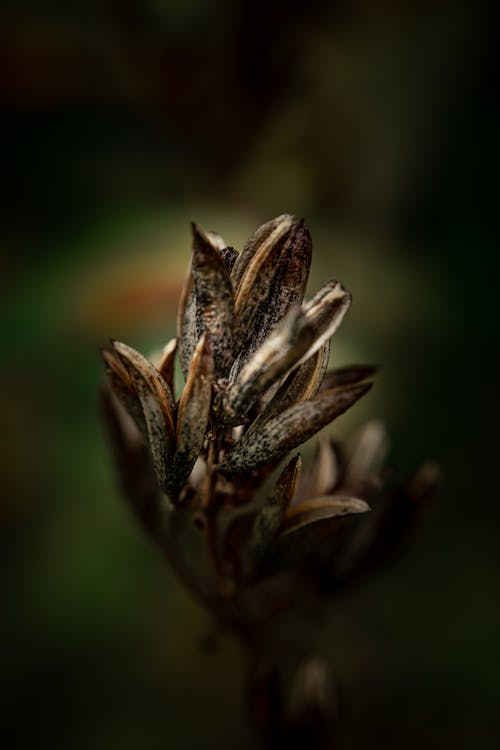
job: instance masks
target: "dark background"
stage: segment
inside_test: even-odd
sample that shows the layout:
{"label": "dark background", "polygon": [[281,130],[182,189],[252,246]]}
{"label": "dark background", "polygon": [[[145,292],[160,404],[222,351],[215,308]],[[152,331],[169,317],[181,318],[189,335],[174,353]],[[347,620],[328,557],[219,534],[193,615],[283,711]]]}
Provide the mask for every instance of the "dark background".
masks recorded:
{"label": "dark background", "polygon": [[441,462],[444,480],[432,512],[402,562],[333,605],[331,635],[343,705],[338,748],[497,747],[500,649],[499,567],[496,423],[497,269],[492,243],[498,215],[498,122],[494,108],[493,7],[479,2],[302,2],[179,0],[80,0],[68,3],[8,0],[2,4],[0,40],[2,103],[2,232],[6,251],[2,266],[0,585],[3,736],[8,747],[81,749],[246,748],[249,735],[239,698],[245,664],[236,644],[226,636],[214,654],[201,653],[200,641],[211,628],[207,615],[183,591],[154,547],[143,537],[120,500],[96,407],[96,394],[102,375],[99,348],[111,335],[146,351],[173,336],[178,293],[189,255],[189,221],[194,218],[238,247],[258,224],[284,211],[306,217],[316,243],[310,289],[336,276],[353,292],[354,306],[333,343],[334,362],[368,361],[383,365],[375,391],[331,429],[340,438],[372,416],[383,417],[393,438],[392,463],[407,471],[428,457]]}

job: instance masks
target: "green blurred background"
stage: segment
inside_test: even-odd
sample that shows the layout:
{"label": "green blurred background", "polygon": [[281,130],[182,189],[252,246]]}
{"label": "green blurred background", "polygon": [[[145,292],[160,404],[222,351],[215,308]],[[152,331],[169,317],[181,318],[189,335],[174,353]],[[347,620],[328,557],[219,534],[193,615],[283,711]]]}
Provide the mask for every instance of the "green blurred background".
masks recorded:
{"label": "green blurred background", "polygon": [[248,748],[249,734],[239,697],[245,665],[236,643],[224,636],[214,654],[199,647],[211,627],[209,617],[185,593],[129,515],[119,496],[95,403],[102,372],[98,348],[112,335],[146,351],[173,336],[178,292],[189,257],[189,220],[195,219],[238,247],[257,225],[285,210],[307,218],[315,248],[310,288],[336,276],[353,292],[354,304],[333,345],[335,363],[375,362],[383,366],[374,392],[331,428],[342,438],[372,415],[384,418],[393,438],[392,462],[405,472],[427,457],[440,461],[445,478],[433,511],[402,562],[335,604],[330,630],[344,708],[337,741],[339,748],[497,747],[500,650],[498,499],[492,471],[496,457],[494,418],[497,267],[493,250],[498,128],[494,110],[493,4],[473,2],[341,2],[174,0],[75,0],[64,8],[51,0],[6,0],[1,11],[3,182],[2,354],[1,591],[2,734],[10,748]]}

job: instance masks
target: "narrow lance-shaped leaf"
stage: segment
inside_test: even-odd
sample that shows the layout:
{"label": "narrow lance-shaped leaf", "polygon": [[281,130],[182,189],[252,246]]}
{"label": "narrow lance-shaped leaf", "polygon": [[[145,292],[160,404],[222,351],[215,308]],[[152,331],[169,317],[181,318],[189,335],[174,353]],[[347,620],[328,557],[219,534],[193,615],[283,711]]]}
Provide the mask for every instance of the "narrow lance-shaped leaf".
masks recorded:
{"label": "narrow lance-shaped leaf", "polygon": [[160,487],[171,496],[172,490],[170,479],[170,474],[175,442],[175,436],[172,413],[170,402],[172,398],[167,385],[159,373],[148,360],[130,347],[120,342],[114,342],[114,347],[128,371],[140,400],[146,422],[150,447],[155,470]]}
{"label": "narrow lance-shaped leaf", "polygon": [[244,570],[249,575],[254,571],[267,552],[270,545],[279,532],[287,508],[294,494],[300,478],[301,466],[301,457],[297,454],[287,465],[280,475],[271,493],[256,516],[250,533],[244,555]]}
{"label": "narrow lance-shaped leaf", "polygon": [[169,387],[172,394],[174,394],[174,383],[175,361],[175,357],[177,350],[177,338],[174,338],[166,344],[161,355],[161,358],[158,365],[158,370]]}
{"label": "narrow lance-shaped leaf", "polygon": [[234,265],[231,276],[233,287],[237,289],[243,275],[246,271],[249,264],[258,251],[262,251],[263,247],[274,242],[284,234],[291,226],[294,220],[293,216],[285,214],[273,219],[259,227],[249,238],[245,244]]}
{"label": "narrow lance-shaped leaf", "polygon": [[257,251],[247,267],[235,294],[235,335],[236,349],[239,353],[233,375],[237,372],[283,319],[291,308],[301,304],[306,287],[311,258],[311,238],[303,221],[294,222],[288,229],[288,222],[284,222]]}
{"label": "narrow lance-shaped leaf", "polygon": [[206,333],[212,349],[216,374],[220,377],[227,377],[233,358],[233,340],[232,329],[234,308],[232,287],[229,275],[219,251],[214,248],[205,232],[198,225],[192,224],[193,248],[192,271],[196,296],[196,326],[198,338]]}
{"label": "narrow lance-shaped leaf", "polygon": [[[199,338],[197,323],[197,303],[195,286],[193,281],[192,266],[191,262],[183,287],[179,304],[177,323],[177,335],[179,347],[179,352],[182,370],[185,378],[187,378],[191,360]],[[227,249],[223,238],[215,232],[204,232],[205,238],[212,248],[223,256]],[[228,253],[228,260],[229,266],[232,262],[232,253]]]}
{"label": "narrow lance-shaped leaf", "polygon": [[199,341],[194,353],[188,378],[178,407],[177,428],[177,441],[174,466],[175,487],[180,490],[188,478],[201,451],[207,428],[210,406],[213,369],[213,361],[211,348],[205,333]]}
{"label": "narrow lance-shaped leaf", "polygon": [[311,329],[305,322],[300,310],[296,308],[291,310],[279,327],[274,331],[254,354],[231,387],[224,401],[224,407],[228,420],[237,423],[239,418],[248,413],[265,391],[291,368],[304,351],[310,346],[313,334]]}
{"label": "narrow lance-shaped leaf", "polygon": [[358,498],[348,496],[336,495],[332,495],[306,500],[290,507],[285,514],[282,535],[289,534],[312,524],[350,515],[364,513],[370,510],[370,506],[363,500]]}
{"label": "narrow lance-shaped leaf", "polygon": [[141,404],[131,378],[127,370],[118,357],[105,349],[102,353],[107,367],[107,372],[110,385],[113,392],[123,406],[134,421],[144,438],[148,438],[147,428]]}
{"label": "narrow lance-shaped leaf", "polygon": [[234,446],[221,469],[227,473],[242,474],[268,463],[279,460],[288,452],[304,442],[345,411],[370,389],[371,384],[362,384],[357,386],[336,389],[317,395],[314,399],[296,404],[258,428],[257,430],[249,429]]}
{"label": "narrow lance-shaped leaf", "polygon": [[303,311],[306,319],[315,332],[314,341],[310,348],[303,356],[299,364],[313,355],[328,340],[332,337],[340,325],[351,304],[351,294],[345,290],[340,282],[333,280],[327,284],[310,300],[303,305]]}
{"label": "narrow lance-shaped leaf", "polygon": [[316,395],[328,365],[330,344],[328,340],[314,355],[289,373],[277,391],[260,413],[254,422],[255,426],[266,422],[279,413],[287,409],[295,403],[311,399]]}

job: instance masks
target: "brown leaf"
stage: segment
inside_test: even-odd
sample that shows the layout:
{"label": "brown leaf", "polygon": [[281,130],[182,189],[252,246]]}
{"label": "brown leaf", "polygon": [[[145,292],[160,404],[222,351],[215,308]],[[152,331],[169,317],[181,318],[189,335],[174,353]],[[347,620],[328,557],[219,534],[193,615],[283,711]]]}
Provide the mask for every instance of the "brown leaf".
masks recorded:
{"label": "brown leaf", "polygon": [[141,404],[131,378],[128,372],[117,356],[109,351],[103,350],[102,354],[105,361],[108,378],[112,391],[134,421],[144,438],[148,438],[147,428]]}
{"label": "brown leaf", "polygon": [[301,304],[305,290],[310,266],[312,245],[309,232],[303,221],[291,222],[288,216],[256,251],[246,268],[235,293],[235,319],[234,324],[236,351],[240,350],[233,378],[237,373],[293,307]]}
{"label": "brown leaf", "polygon": [[158,370],[169,387],[172,395],[175,393],[174,387],[175,357],[177,350],[178,339],[174,338],[166,344],[161,355],[161,358],[158,365]]}
{"label": "brown leaf", "polygon": [[254,354],[230,388],[224,400],[224,409],[229,422],[237,424],[244,415],[248,413],[270,386],[281,378],[295,363],[309,346],[312,340],[312,330],[304,321],[303,315],[298,308],[294,308]]}
{"label": "brown leaf", "polygon": [[175,487],[180,490],[189,477],[202,448],[207,428],[211,399],[213,367],[213,358],[208,338],[205,333],[200,339],[194,353],[186,384],[178,406],[177,429],[177,439],[174,465]]}
{"label": "brown leaf", "polygon": [[125,344],[114,341],[113,346],[127,370],[140,400],[147,428],[150,448],[157,477],[160,487],[171,496],[170,474],[175,442],[175,433],[173,415],[173,398],[166,383],[154,366],[138,352]]}
{"label": "brown leaf", "polygon": [[298,402],[308,400],[315,396],[321,383],[329,361],[330,342],[326,341],[324,345],[311,357],[302,364],[290,371],[277,391],[255,420],[255,424],[263,424],[276,415]]}
{"label": "brown leaf", "polygon": [[370,507],[364,500],[353,497],[337,495],[331,495],[311,499],[298,503],[289,507],[284,516],[283,530],[282,534],[284,535],[292,533],[305,526],[309,526],[317,522],[328,521],[335,518],[362,513],[369,511]]}
{"label": "brown leaf", "polygon": [[196,299],[196,325],[198,338],[206,333],[212,349],[216,375],[220,377],[227,377],[233,358],[233,339],[232,328],[234,307],[232,287],[229,274],[218,250],[214,248],[205,232],[198,225],[192,224],[193,246],[192,269]]}
{"label": "brown leaf", "polygon": [[324,343],[332,337],[340,325],[351,304],[351,296],[338,281],[332,280],[327,284],[310,300],[305,303],[302,308],[306,320],[314,331],[314,341],[310,348],[302,357],[301,362],[306,360],[322,347]]}
{"label": "brown leaf", "polygon": [[290,215],[285,214],[277,217],[262,225],[250,236],[237,259],[234,265],[231,276],[233,287],[237,289],[243,276],[255,254],[264,247],[274,242],[281,237],[288,231],[294,221],[294,217]]}
{"label": "brown leaf", "polygon": [[371,384],[362,384],[355,386],[335,389],[317,395],[314,399],[298,403],[254,430],[252,427],[242,435],[229,454],[221,470],[238,475],[257,468],[265,464],[278,460],[288,452],[307,440],[350,407],[371,388]]}

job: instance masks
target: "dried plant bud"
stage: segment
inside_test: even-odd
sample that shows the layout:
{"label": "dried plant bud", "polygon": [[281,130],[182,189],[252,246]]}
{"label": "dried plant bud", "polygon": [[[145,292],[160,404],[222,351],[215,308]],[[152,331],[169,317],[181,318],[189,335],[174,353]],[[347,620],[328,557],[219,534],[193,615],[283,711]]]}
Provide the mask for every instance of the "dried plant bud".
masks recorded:
{"label": "dried plant bud", "polygon": [[234,288],[237,289],[244,273],[245,273],[250,262],[258,252],[268,252],[268,248],[281,239],[289,230],[294,220],[293,216],[285,214],[275,218],[258,228],[249,238],[238,257],[234,265],[232,273],[232,280]]}
{"label": "dried plant bud", "polygon": [[295,307],[255,353],[249,362],[243,369],[231,388],[224,402],[224,406],[228,421],[236,423],[241,422],[241,417],[248,413],[266,390],[289,370],[307,349],[312,341],[313,332],[311,328],[307,325],[300,310]]}
{"label": "dried plant bud", "polygon": [[[405,484],[383,488],[387,472],[381,467],[389,447],[383,426],[377,422],[367,423],[347,452],[335,448],[329,435],[321,438],[315,456],[302,476],[300,456],[285,457],[353,405],[371,388],[374,366],[354,365],[327,372],[331,339],[348,311],[352,298],[339,281],[331,281],[310,300],[303,301],[311,259],[311,238],[305,223],[285,214],[258,228],[239,254],[218,235],[194,224],[192,262],[181,296],[176,339],[170,341],[154,364],[126,344],[114,342],[112,351],[103,352],[110,386],[103,395],[103,405],[124,490],[136,513],[189,588],[214,615],[221,626],[231,628],[256,650],[266,643],[266,658],[274,659],[274,644],[284,651],[277,623],[288,614],[301,632],[323,597],[391,557],[410,533],[436,481],[436,468],[427,464]],[[328,673],[320,656],[288,671],[288,685],[295,673],[294,702],[279,699],[279,721],[289,720],[296,746],[298,730],[322,740],[329,721]],[[178,352],[185,382],[178,404],[174,398],[174,374]],[[286,465],[270,489],[271,476],[283,459]],[[373,497],[373,513],[366,501]],[[268,674],[278,675],[272,664]]]}
{"label": "dried plant bud", "polygon": [[187,480],[201,451],[207,428],[210,409],[212,387],[213,365],[213,358],[207,335],[203,334],[195,350],[187,380],[179,405],[178,411],[175,460],[173,470],[175,487],[178,492]]}
{"label": "dried plant bud", "polygon": [[318,391],[328,365],[330,344],[328,340],[314,355],[289,373],[277,391],[267,403],[265,407],[259,414],[254,422],[255,426],[269,421],[272,417],[298,402],[311,399],[315,396]]}
{"label": "dried plant bud", "polygon": [[303,221],[290,223],[288,218],[274,230],[271,234],[257,249],[249,262],[241,279],[235,294],[235,339],[237,351],[241,349],[237,362],[237,369],[241,368],[253,353],[271,333],[293,307],[301,304],[305,290],[310,266],[312,245],[309,233]]}
{"label": "dried plant bud", "polygon": [[145,439],[148,437],[147,427],[142,408],[131,378],[128,372],[117,356],[105,349],[102,353],[105,360],[109,383],[114,394],[133,419],[138,428]]}
{"label": "dried plant bud", "polygon": [[218,377],[225,377],[229,372],[233,359],[233,336],[232,332],[233,318],[233,293],[228,271],[220,254],[211,244],[207,235],[198,225],[192,224],[193,247],[192,270],[196,300],[196,323],[197,339],[206,333],[213,352],[215,372]]}
{"label": "dried plant bud", "polygon": [[174,385],[175,359],[178,341],[176,337],[170,340],[163,349],[158,365],[158,370],[169,387],[172,394],[175,392]]}
{"label": "dried plant bud", "polygon": [[285,514],[282,534],[292,533],[305,526],[310,526],[311,524],[349,515],[364,513],[370,510],[370,506],[363,500],[359,498],[335,495],[310,499],[296,504],[289,508]]}
{"label": "dried plant bud", "polygon": [[140,354],[130,347],[120,342],[113,342],[114,347],[127,369],[141,404],[147,428],[150,449],[159,485],[167,493],[171,493],[170,476],[170,471],[174,453],[175,443],[175,436],[174,423],[172,412],[173,399],[165,382],[154,366]]}
{"label": "dried plant bud", "polygon": [[314,399],[294,405],[256,430],[250,428],[240,439],[229,454],[221,470],[231,474],[238,475],[279,460],[288,452],[304,442],[350,407],[372,387],[370,383],[356,386],[335,389],[317,395]]}
{"label": "dried plant bud", "polygon": [[[182,370],[185,378],[187,377],[191,360],[201,333],[198,327],[197,302],[196,291],[193,279],[193,263],[199,233],[202,237],[202,242],[206,244],[223,259],[224,265],[227,261],[231,266],[233,254],[230,248],[226,248],[223,238],[215,232],[206,232],[193,223],[193,258],[182,289],[178,312],[177,325],[180,358]],[[229,274],[231,269],[225,266]]]}
{"label": "dried plant bud", "polygon": [[351,304],[351,296],[338,281],[332,280],[309,301],[304,304],[303,309],[306,320],[314,330],[314,343],[301,359],[301,363],[310,357],[327,341],[332,337],[340,325]]}

